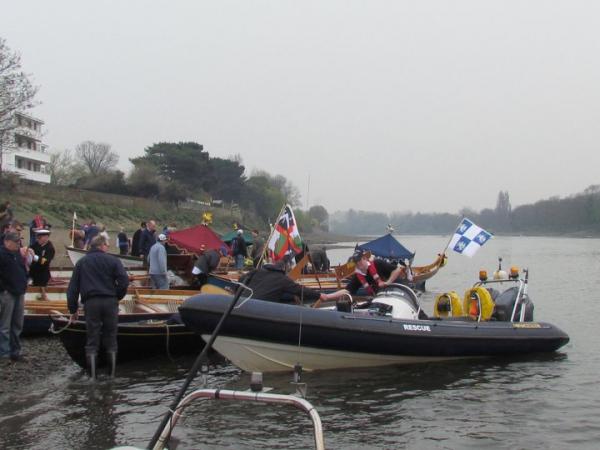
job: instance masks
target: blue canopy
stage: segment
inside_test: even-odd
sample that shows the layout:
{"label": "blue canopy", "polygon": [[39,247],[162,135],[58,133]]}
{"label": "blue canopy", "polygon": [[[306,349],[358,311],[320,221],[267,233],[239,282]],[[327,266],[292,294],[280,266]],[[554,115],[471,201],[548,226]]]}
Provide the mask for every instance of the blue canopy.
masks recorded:
{"label": "blue canopy", "polygon": [[358,246],[355,248],[362,250],[367,250],[377,257],[395,260],[401,260],[408,259],[412,262],[415,254],[413,251],[412,253],[401,244],[390,234],[387,234],[374,240]]}

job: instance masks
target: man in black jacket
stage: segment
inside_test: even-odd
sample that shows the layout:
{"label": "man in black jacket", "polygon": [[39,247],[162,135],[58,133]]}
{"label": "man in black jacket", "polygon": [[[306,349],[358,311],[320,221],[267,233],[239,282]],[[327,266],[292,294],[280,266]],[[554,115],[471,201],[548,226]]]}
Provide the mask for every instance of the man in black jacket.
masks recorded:
{"label": "man in black jacket", "polygon": [[27,271],[22,257],[19,250],[20,246],[20,237],[18,233],[8,231],[5,235],[0,250],[0,359],[4,360],[9,358],[14,361],[21,359],[21,350],[20,335],[23,327],[24,313],[24,297],[27,287]]}
{"label": "man in black jacket", "polygon": [[121,262],[115,257],[106,253],[108,246],[105,237],[98,235],[91,241],[91,249],[85,257],[78,261],[74,268],[67,292],[68,305],[72,320],[78,320],[78,299],[80,295],[84,307],[87,332],[86,351],[86,357],[91,378],[95,377],[96,358],[100,347],[100,334],[107,353],[110,367],[110,375],[114,376],[116,364],[117,342],[117,333],[119,302],[126,294],[129,282],[127,274]]}
{"label": "man in black jacket", "polygon": [[199,256],[192,270],[192,274],[196,277],[192,285],[195,289],[199,289],[208,282],[208,275],[217,268],[220,262],[221,257],[225,255],[226,250],[222,248],[218,250],[212,249],[206,250]]}
{"label": "man in black jacket", "polygon": [[312,301],[317,300],[324,301],[328,300],[328,295],[321,293],[317,290],[300,285],[287,276],[284,269],[283,261],[273,264],[265,264],[261,268],[247,274],[240,279],[240,282],[245,283],[253,292],[252,297],[257,299],[278,302],[288,302],[297,298],[303,304],[305,300]]}

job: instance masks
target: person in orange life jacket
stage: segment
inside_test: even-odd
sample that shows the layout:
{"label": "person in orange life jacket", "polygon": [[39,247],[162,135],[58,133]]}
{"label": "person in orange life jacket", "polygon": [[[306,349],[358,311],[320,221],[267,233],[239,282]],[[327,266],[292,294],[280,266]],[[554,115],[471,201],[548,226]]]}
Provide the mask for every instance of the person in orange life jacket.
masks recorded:
{"label": "person in orange life jacket", "polygon": [[[375,295],[378,290],[392,283],[401,276],[404,271],[403,266],[392,264],[382,260],[369,260],[367,253],[361,250],[357,250],[351,258],[355,262],[356,266],[355,272],[346,286],[346,288],[327,295],[327,300],[334,300],[350,294],[355,295],[361,287],[366,289],[369,296]],[[318,306],[319,301],[313,306]]]}

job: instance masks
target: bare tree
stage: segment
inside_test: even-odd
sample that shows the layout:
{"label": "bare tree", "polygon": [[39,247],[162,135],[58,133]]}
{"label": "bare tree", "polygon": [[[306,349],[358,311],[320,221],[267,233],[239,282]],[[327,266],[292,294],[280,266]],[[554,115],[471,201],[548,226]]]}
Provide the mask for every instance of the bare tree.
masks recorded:
{"label": "bare tree", "polygon": [[36,104],[34,98],[39,88],[34,86],[29,79],[27,74],[21,70],[21,57],[19,53],[12,51],[6,44],[6,40],[0,37],[0,170],[1,172],[2,152],[10,131],[18,126],[13,116],[15,112],[23,111],[32,107]]}
{"label": "bare tree", "polygon": [[78,174],[80,174],[83,169],[75,160],[71,150],[65,149],[64,151],[54,152],[50,154],[50,162],[47,166],[51,177],[51,184],[60,185],[66,185],[73,184],[76,180]]}
{"label": "bare tree", "polygon": [[91,175],[98,175],[113,170],[117,163],[118,163],[119,157],[116,153],[111,151],[111,145],[106,143],[98,143],[91,141],[84,141],[75,148],[76,159],[84,165]]}

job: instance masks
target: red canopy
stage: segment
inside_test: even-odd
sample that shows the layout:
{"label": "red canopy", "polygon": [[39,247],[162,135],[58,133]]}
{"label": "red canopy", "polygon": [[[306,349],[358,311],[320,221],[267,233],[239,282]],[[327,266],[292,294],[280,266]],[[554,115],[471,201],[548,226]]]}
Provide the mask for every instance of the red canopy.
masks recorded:
{"label": "red canopy", "polygon": [[228,248],[226,244],[221,240],[217,234],[206,225],[198,225],[193,227],[181,230],[170,232],[168,236],[169,243],[173,244],[182,249],[185,249],[189,252],[200,254],[202,250],[199,246],[204,245],[206,249],[218,249],[222,247]]}

